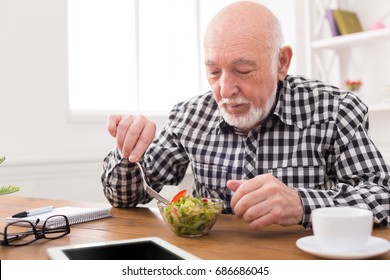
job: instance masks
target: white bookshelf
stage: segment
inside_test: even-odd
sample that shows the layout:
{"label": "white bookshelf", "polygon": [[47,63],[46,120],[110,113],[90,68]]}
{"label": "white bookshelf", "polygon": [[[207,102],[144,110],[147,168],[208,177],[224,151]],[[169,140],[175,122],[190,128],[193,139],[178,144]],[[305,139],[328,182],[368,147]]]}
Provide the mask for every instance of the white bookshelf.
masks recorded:
{"label": "white bookshelf", "polygon": [[[370,5],[365,1],[347,0],[306,0],[305,4],[306,18],[305,16],[307,37],[306,48],[309,54],[307,61],[307,69],[308,75],[331,83],[337,86],[343,87],[344,81],[352,76],[356,76],[362,80],[365,88],[360,94],[363,100],[368,105],[371,112],[376,111],[385,111],[390,112],[390,99],[381,97],[380,87],[390,85],[390,80],[385,78],[376,84],[373,80],[365,76],[361,76],[361,68],[354,66],[358,60],[358,64],[364,63],[364,66],[379,67],[378,63],[383,63],[379,61],[374,62],[368,58],[372,49],[386,42],[390,42],[390,24],[386,28],[375,30],[370,30],[346,35],[334,36],[331,35],[329,23],[325,15],[326,8],[334,9],[339,8],[354,11],[355,5],[359,5],[360,11],[359,18],[364,18],[363,10],[370,14]],[[354,59],[350,58],[350,53],[357,49],[364,50],[362,56]],[[390,6],[390,2],[382,2],[384,11],[389,10]],[[384,63],[388,63],[389,54],[386,52],[382,54]],[[365,49],[367,49],[367,53],[364,53]]]}

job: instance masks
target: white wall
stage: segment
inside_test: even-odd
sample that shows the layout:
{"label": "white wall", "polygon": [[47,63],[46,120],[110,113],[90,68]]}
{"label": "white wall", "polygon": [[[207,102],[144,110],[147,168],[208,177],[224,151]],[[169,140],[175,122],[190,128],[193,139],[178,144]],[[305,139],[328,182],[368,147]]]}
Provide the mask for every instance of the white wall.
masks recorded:
{"label": "white wall", "polygon": [[[76,199],[87,199],[85,190],[101,195],[100,178],[101,163],[104,156],[114,144],[106,132],[104,120],[95,122],[81,123],[69,121],[67,99],[67,53],[66,12],[67,0],[0,0],[0,125],[1,129],[0,146],[0,153],[8,158],[0,167],[0,184],[19,184],[23,190],[20,194],[36,194],[40,196],[50,196],[54,194],[70,196]],[[47,181],[48,187],[41,191]]]}
{"label": "white wall", "polygon": [[[4,155],[8,158],[0,167],[0,185],[15,184],[21,186],[23,190],[16,195],[29,195],[80,200],[105,201],[100,182],[101,164],[104,157],[115,144],[106,132],[105,118],[76,121],[69,116],[67,104],[67,46],[66,27],[67,23],[66,0],[0,0],[0,155]],[[295,1],[261,1],[270,4],[273,10],[278,12],[282,20],[286,41],[296,49],[293,70],[298,72],[302,69],[299,61],[304,54],[300,51],[300,36],[295,25],[300,22],[299,9],[294,5]],[[390,162],[390,150],[388,126],[389,112],[378,112],[371,117],[373,137]],[[283,8],[277,9],[277,5],[283,2]],[[384,65],[382,71],[387,71]],[[299,5],[303,1],[296,1]]]}

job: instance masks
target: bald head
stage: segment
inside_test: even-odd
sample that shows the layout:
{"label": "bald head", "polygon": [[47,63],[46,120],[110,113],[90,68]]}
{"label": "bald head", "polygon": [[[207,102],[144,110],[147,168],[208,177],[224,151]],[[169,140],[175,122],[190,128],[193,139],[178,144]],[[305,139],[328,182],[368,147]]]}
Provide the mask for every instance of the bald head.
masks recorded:
{"label": "bald head", "polygon": [[237,2],[222,9],[211,21],[205,34],[204,49],[207,78],[212,90],[214,99],[218,104],[221,114],[226,122],[242,131],[247,132],[262,122],[270,112],[275,101],[278,81],[282,80],[286,77],[293,52],[289,46],[282,47],[282,35],[279,22],[272,12],[262,5],[252,2]]}
{"label": "bald head", "polygon": [[219,42],[223,44],[232,44],[239,38],[246,38],[248,42],[268,48],[272,57],[275,56],[282,44],[283,37],[278,19],[275,16],[268,8],[258,3],[246,1],[240,1],[227,6],[220,11],[210,22],[205,34],[205,46]]}

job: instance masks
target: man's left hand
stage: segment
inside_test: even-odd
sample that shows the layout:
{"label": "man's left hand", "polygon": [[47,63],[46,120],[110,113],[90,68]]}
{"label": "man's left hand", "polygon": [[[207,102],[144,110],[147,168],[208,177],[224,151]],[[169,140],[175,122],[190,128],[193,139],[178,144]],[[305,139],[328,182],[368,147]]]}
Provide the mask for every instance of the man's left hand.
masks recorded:
{"label": "man's left hand", "polygon": [[285,226],[300,224],[303,216],[303,208],[300,197],[297,190],[289,187],[271,174],[261,174],[249,180],[229,180],[226,187],[235,192],[231,200],[231,204],[235,214],[249,224],[252,229],[260,229],[272,224],[277,224]]}

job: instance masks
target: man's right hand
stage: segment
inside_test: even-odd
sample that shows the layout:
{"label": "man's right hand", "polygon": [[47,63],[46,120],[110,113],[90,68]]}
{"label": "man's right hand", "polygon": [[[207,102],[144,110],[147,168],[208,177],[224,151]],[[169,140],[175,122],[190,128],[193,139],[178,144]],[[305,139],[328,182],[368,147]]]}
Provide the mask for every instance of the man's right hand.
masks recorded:
{"label": "man's right hand", "polygon": [[108,123],[107,127],[109,132],[112,137],[116,138],[117,147],[122,154],[124,158],[128,158],[131,162],[135,162],[139,161],[142,156],[153,140],[155,136],[156,130],[156,124],[147,119],[141,115],[136,116],[130,115],[111,115],[108,119]]}

